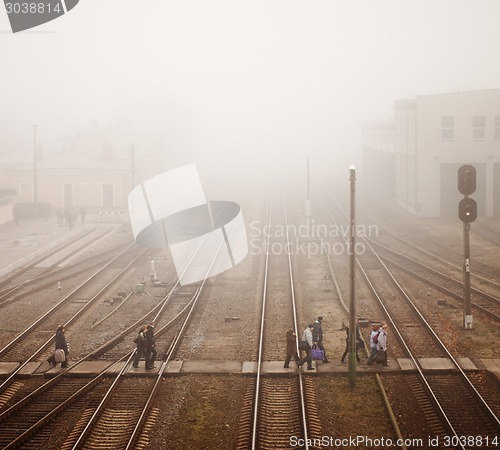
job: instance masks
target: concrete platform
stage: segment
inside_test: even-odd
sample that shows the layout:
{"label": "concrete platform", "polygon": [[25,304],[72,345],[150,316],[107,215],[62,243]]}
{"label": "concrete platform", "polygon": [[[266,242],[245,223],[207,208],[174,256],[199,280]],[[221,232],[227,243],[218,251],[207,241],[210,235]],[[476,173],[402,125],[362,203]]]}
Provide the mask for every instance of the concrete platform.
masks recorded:
{"label": "concrete platform", "polygon": [[474,364],[470,358],[456,358],[457,362],[458,362],[460,367],[464,370],[476,370],[478,369],[475,364]]}
{"label": "concrete platform", "polygon": [[20,364],[17,362],[0,362],[0,377],[7,377],[18,368]]}
{"label": "concrete platform", "polygon": [[170,374],[180,373],[183,363],[183,361],[169,361],[165,370],[165,373],[172,373]]}
{"label": "concrete platform", "polygon": [[[18,373],[19,376],[23,376],[28,377],[34,374],[37,374],[37,370],[45,363],[36,362],[28,362]],[[50,368],[51,367],[49,363],[45,362],[46,365]]]}
{"label": "concrete platform", "polygon": [[[171,361],[166,365],[165,374],[239,374],[254,375],[257,371],[257,363],[253,361],[239,362],[241,361],[200,360],[198,361]],[[110,375],[116,375],[124,367],[125,362],[112,365],[109,361],[98,360],[96,361],[86,361],[68,370],[68,375],[75,376],[92,376],[106,369]],[[415,371],[416,369],[411,360],[406,358],[389,359],[387,368],[377,363],[367,367],[366,359],[356,365],[356,373],[368,373],[404,371]],[[500,379],[500,359],[488,359],[472,361],[467,358],[457,358],[459,363],[463,370],[487,370]],[[320,361],[313,361],[314,370],[308,371],[305,363],[300,369],[303,374],[311,374],[348,373],[348,364],[334,361],[325,364]],[[45,361],[43,362],[29,362],[20,372],[20,376],[43,375],[54,376],[63,370],[60,365],[53,367]],[[290,369],[283,368],[284,361],[267,361],[262,364],[261,373],[265,375],[276,375],[297,374],[299,369],[293,360],[290,364]],[[446,358],[423,358],[418,360],[424,371],[445,371],[456,370],[451,360]],[[149,370],[144,368],[144,361],[141,361],[139,368],[134,368],[130,362],[127,366],[125,373],[130,376],[151,376],[157,375],[163,362],[157,361],[154,369]],[[0,378],[6,378],[21,365],[17,362],[0,362]]]}
{"label": "concrete platform", "polygon": [[212,361],[208,360],[204,361],[202,360],[200,361],[184,361],[181,368],[180,372],[183,373],[211,374],[238,373],[242,373],[242,363],[238,361]]}
{"label": "concrete platform", "polygon": [[253,361],[245,361],[247,362],[243,362],[242,369],[242,374],[255,374],[257,371],[257,363]]}
{"label": "concrete platform", "polygon": [[402,371],[414,371],[417,369],[415,365],[411,359],[407,358],[398,358],[397,361]]}
{"label": "concrete platform", "polygon": [[417,360],[421,366],[423,370],[456,370],[456,368],[451,360],[447,358],[421,358]]}
{"label": "concrete platform", "polygon": [[70,231],[67,227],[59,227],[56,222],[56,219],[51,217],[37,220],[31,220],[21,221],[21,225],[16,225],[12,223],[1,226],[0,229],[2,237],[0,241],[0,278],[25,264],[33,260],[43,253],[63,243],[71,241],[75,236],[86,230],[85,226],[79,226]]}
{"label": "concrete platform", "polygon": [[500,359],[481,359],[480,361],[486,370],[495,371],[496,369],[496,371],[500,370]]}

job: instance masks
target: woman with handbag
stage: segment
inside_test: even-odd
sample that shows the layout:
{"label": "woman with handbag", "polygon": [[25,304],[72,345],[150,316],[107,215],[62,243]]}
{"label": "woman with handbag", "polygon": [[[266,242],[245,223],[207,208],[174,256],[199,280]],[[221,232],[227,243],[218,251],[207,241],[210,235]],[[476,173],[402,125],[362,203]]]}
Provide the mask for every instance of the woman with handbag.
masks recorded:
{"label": "woman with handbag", "polygon": [[68,345],[65,336],[65,328],[62,324],[56,329],[55,340],[55,351],[53,355],[47,360],[51,366],[55,367],[60,362],[62,368],[66,368],[68,364],[67,356],[69,352]]}

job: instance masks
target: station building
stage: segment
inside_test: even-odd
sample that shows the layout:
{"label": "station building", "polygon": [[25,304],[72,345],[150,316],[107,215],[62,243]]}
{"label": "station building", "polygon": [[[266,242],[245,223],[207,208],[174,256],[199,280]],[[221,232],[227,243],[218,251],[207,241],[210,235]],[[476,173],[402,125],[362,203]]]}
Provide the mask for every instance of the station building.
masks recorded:
{"label": "station building", "polygon": [[[418,217],[445,217],[458,216],[458,203],[464,196],[458,192],[458,168],[465,164],[472,164],[476,170],[476,191],[470,196],[476,200],[478,207],[478,216],[489,217],[500,217],[500,89],[418,96],[414,99],[396,101],[394,107],[394,130],[391,136],[389,123],[368,124],[363,127],[363,166],[365,172],[371,172],[371,183],[393,184],[395,201],[401,208]],[[375,143],[374,137],[386,139],[385,144]],[[382,169],[382,163],[391,169]],[[392,170],[395,178],[389,180]]]}
{"label": "station building", "polygon": [[[85,208],[95,211],[111,211],[121,209],[126,210],[128,192],[131,188],[131,182],[129,170],[107,162],[96,160],[75,153],[66,153],[36,163],[36,192],[37,202],[49,205],[52,208]],[[7,186],[17,192],[17,204],[32,203],[35,198],[35,172],[34,163],[14,167],[6,171]]]}

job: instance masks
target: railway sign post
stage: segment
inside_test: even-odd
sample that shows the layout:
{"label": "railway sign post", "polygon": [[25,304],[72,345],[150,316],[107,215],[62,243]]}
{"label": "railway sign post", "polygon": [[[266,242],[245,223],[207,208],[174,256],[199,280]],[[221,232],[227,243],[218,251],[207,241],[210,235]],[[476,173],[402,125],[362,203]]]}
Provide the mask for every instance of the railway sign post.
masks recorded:
{"label": "railway sign post", "polygon": [[476,188],[476,169],[471,165],[463,165],[458,170],[458,191],[463,194],[464,198],[459,202],[458,209],[459,218],[463,223],[463,247],[464,251],[463,280],[464,314],[463,323],[465,329],[472,329],[473,319],[471,305],[470,265],[470,246],[469,241],[470,223],[474,221],[477,217],[477,205],[476,201],[468,196],[475,192]]}
{"label": "railway sign post", "polygon": [[348,375],[350,387],[354,388],[356,385],[356,333],[355,310],[355,238],[356,234],[355,219],[355,169],[353,165],[350,168],[350,241],[349,249],[350,263],[349,277],[350,275],[349,292],[349,340],[348,344],[349,348],[348,359]]}

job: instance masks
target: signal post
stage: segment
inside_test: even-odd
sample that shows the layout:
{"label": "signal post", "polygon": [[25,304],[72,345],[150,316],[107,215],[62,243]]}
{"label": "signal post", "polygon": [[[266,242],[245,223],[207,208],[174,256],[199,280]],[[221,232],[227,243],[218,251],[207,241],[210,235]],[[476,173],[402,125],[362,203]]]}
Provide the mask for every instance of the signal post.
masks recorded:
{"label": "signal post", "polygon": [[468,196],[476,191],[476,171],[474,167],[470,165],[464,165],[459,168],[458,173],[458,191],[463,194],[464,198],[459,203],[459,217],[463,224],[463,243],[464,253],[463,276],[464,317],[463,322],[465,329],[473,329],[473,319],[471,305],[470,264],[470,248],[469,241],[470,223],[474,221],[477,217],[477,205],[476,201]]}

